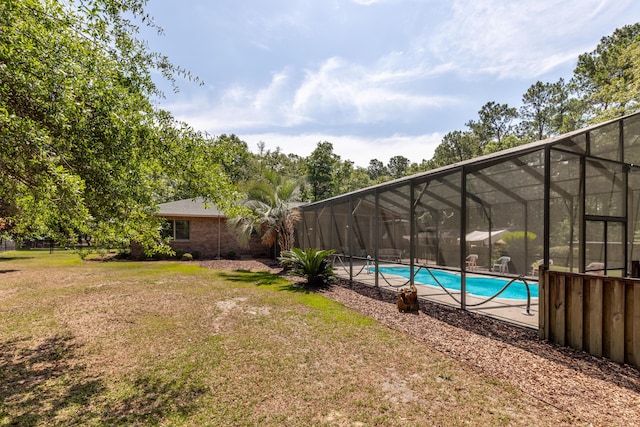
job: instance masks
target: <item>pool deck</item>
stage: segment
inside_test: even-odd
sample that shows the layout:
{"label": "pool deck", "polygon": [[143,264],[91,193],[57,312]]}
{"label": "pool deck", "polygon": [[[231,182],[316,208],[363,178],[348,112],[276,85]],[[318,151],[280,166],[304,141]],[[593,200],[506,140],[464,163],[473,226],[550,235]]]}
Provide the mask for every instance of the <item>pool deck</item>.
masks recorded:
{"label": "pool deck", "polygon": [[[487,299],[477,297],[467,293],[466,300],[467,311],[473,312],[531,329],[538,330],[538,298],[532,298],[528,314],[526,310],[526,301],[496,298],[483,304],[474,306]],[[449,294],[441,288],[436,286],[416,284],[419,298],[453,307],[460,308],[460,303],[455,301]],[[392,275],[379,276],[378,284],[380,288],[395,291],[407,283],[407,279]],[[363,264],[353,265],[354,281],[370,286],[375,286],[375,274],[362,270]],[[333,266],[337,276],[344,279],[349,279],[348,265],[344,266],[337,263]],[[460,301],[461,291],[448,290],[455,299]],[[380,267],[400,266],[398,264],[380,264]],[[467,275],[474,274],[467,271]],[[509,279],[514,277],[504,276]],[[401,265],[407,267],[408,265]]]}

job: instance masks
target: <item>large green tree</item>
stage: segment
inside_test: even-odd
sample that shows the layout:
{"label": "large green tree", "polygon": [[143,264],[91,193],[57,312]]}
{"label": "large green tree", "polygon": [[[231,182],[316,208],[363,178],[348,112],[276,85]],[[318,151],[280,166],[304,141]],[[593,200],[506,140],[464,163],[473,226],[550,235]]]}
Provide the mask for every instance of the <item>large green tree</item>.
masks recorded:
{"label": "large green tree", "polygon": [[392,178],[397,179],[395,178],[400,178],[406,175],[410,164],[410,160],[402,155],[398,155],[391,157],[388,163],[387,168]]}
{"label": "large green tree", "polygon": [[232,201],[237,194],[219,162],[220,152],[209,138],[174,120],[170,114],[154,107],[154,99],[161,95],[150,76],[154,68],[170,79],[189,76],[161,55],[148,51],[145,43],[137,38],[136,20],[151,23],[144,11],[145,0],[88,0],[80,2],[45,0],[0,0],[0,222],[4,233],[23,238],[48,236],[62,240],[79,232],[121,241],[134,238],[150,250],[159,242],[159,225],[152,213],[160,195],[166,194],[166,185],[173,183],[185,194],[204,197],[222,207],[232,209]]}
{"label": "large green tree", "polygon": [[318,201],[334,195],[334,190],[336,182],[334,180],[334,173],[336,165],[340,162],[340,157],[333,152],[333,144],[329,142],[325,141],[318,143],[316,148],[307,159],[307,178],[311,191],[311,197],[312,201]]}
{"label": "large green tree", "polygon": [[617,29],[609,36],[603,37],[594,51],[579,56],[571,83],[579,93],[589,109],[588,113],[591,119],[597,121],[638,111],[640,100],[640,95],[637,89],[637,77],[640,64],[638,60],[638,46],[640,42],[640,22]]}
{"label": "large green tree", "polygon": [[503,138],[513,131],[513,122],[518,116],[517,109],[506,104],[501,104],[491,101],[482,106],[478,113],[479,121],[470,120],[466,124],[479,139],[481,152],[487,143],[494,141],[500,146]]}
{"label": "large green tree", "polygon": [[430,163],[431,168],[435,168],[451,164],[476,157],[482,153],[480,141],[477,135],[470,131],[453,131],[448,133],[444,136],[442,141],[434,151],[434,155]]}

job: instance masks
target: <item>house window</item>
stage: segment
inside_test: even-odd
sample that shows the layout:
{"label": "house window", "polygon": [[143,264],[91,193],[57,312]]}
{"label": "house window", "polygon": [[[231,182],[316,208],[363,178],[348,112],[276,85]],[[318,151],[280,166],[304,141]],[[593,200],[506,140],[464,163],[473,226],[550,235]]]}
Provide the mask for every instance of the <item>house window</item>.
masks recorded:
{"label": "house window", "polygon": [[190,224],[188,220],[167,220],[167,227],[163,234],[169,237],[174,240],[181,241],[190,240]]}

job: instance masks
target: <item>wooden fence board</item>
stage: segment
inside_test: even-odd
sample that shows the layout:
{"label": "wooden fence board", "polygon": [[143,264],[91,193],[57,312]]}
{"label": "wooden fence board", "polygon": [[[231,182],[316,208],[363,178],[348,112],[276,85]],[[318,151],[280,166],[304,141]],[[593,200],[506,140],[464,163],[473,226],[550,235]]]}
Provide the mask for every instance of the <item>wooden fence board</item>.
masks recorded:
{"label": "wooden fence board", "polygon": [[602,356],[602,337],[603,333],[602,329],[603,323],[603,282],[601,278],[590,278],[584,280],[588,281],[589,296],[587,304],[585,308],[586,312],[586,317],[589,323],[588,328],[585,332],[587,346],[586,350],[591,354],[600,357]]}
{"label": "wooden fence board", "polygon": [[632,310],[630,326],[632,339],[628,345],[630,348],[631,355],[628,360],[628,363],[640,369],[640,284],[635,283],[631,285],[632,289],[631,295],[632,301]]}
{"label": "wooden fence board", "polygon": [[557,344],[585,350],[598,357],[607,357],[619,363],[627,363],[640,369],[640,280],[635,279],[606,277],[553,271],[543,271],[540,275],[539,316],[544,317],[538,321],[540,327],[539,336]]}
{"label": "wooden fence board", "polygon": [[556,275],[551,290],[551,318],[552,330],[550,336],[552,341],[564,346],[565,345],[566,331],[566,321],[565,282],[566,277]]}
{"label": "wooden fence board", "polygon": [[583,295],[583,281],[581,277],[571,277],[569,281],[567,304],[567,318],[568,318],[566,327],[568,332],[568,340],[567,344],[571,347],[579,350],[583,349],[584,302]]}
{"label": "wooden fence board", "polygon": [[548,333],[548,305],[547,303],[549,295],[547,288],[548,288],[549,273],[541,268],[539,275],[539,280],[538,285],[539,289],[538,308],[538,334],[541,341],[549,338]]}
{"label": "wooden fence board", "polygon": [[610,358],[614,361],[623,363],[625,359],[624,357],[625,353],[624,349],[625,345],[625,321],[624,323],[625,317],[625,285],[619,280],[614,280],[612,284],[611,315],[610,321],[611,323]]}

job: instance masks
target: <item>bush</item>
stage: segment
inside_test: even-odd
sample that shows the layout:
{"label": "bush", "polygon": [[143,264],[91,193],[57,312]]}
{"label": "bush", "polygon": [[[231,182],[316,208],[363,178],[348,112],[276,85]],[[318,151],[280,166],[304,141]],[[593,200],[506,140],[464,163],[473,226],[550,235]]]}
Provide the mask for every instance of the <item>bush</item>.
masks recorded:
{"label": "bush", "polygon": [[232,260],[236,259],[236,252],[232,250],[227,252],[226,257],[227,259]]}
{"label": "bush", "polygon": [[192,255],[194,260],[199,260],[201,257],[201,251],[197,250],[195,250],[191,252]]}
{"label": "bush", "polygon": [[332,264],[328,258],[336,251],[330,250],[321,250],[309,248],[304,251],[299,248],[292,248],[290,251],[282,251],[279,261],[286,267],[291,268],[291,273],[307,279],[307,286],[312,287],[319,287],[333,281],[335,277]]}
{"label": "bush", "polygon": [[181,260],[184,261],[193,261],[193,256],[189,253],[185,253],[181,256]]}

